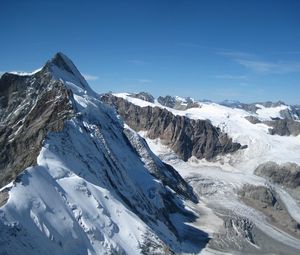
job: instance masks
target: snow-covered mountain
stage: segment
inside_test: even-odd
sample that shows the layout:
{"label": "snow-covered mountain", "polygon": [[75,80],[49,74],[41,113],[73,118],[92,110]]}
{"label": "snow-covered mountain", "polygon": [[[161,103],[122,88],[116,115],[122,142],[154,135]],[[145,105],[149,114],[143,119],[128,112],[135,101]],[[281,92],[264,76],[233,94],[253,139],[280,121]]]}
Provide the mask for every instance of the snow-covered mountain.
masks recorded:
{"label": "snow-covered mountain", "polygon": [[0,81],[0,254],[131,254],[287,254],[300,255],[300,124],[297,106],[289,106],[281,102],[246,104],[226,101],[221,104],[187,98],[166,96],[155,98],[148,93],[123,93],[98,95],[93,91],[72,62],[63,53],[58,53],[40,69],[31,73],[5,73]]}
{"label": "snow-covered mountain", "polygon": [[157,138],[161,139],[184,160],[188,160],[192,156],[199,158],[213,159],[217,155],[231,153],[245,147],[238,143],[234,143],[230,137],[228,137],[226,133],[221,132],[219,128],[214,127],[209,120],[193,120],[185,116],[180,116],[169,111],[163,107],[158,107],[153,104],[154,107],[142,107],[130,102],[124,98],[123,98],[109,94],[101,95],[101,100],[115,107],[122,118],[128,125],[137,131],[147,131],[148,136],[153,139]]}
{"label": "snow-covered mountain", "polygon": [[[220,103],[220,105],[227,106],[233,108],[243,109],[249,112],[260,114],[260,112],[265,112],[265,116],[269,117],[270,118],[279,118],[284,119],[299,120],[300,118],[299,106],[295,105],[288,105],[281,101],[275,102],[260,102],[248,104],[242,103],[238,101],[226,100],[225,100]],[[276,117],[273,117],[273,114],[276,114]]]}
{"label": "snow-covered mountain", "polygon": [[[194,209],[199,212],[201,216],[197,226],[206,231],[212,238],[203,253],[216,254],[221,251],[228,254],[299,254],[300,248],[300,155],[299,121],[288,117],[283,112],[291,111],[291,107],[282,103],[272,104],[255,104],[255,109],[235,106],[227,106],[211,102],[205,102],[193,100],[193,107],[178,107],[178,97],[165,97],[165,101],[156,99],[150,100],[141,99],[138,94],[119,93],[102,95],[104,101],[114,106],[124,121],[146,139],[151,149],[165,162],[173,166],[194,189],[200,200]],[[215,154],[210,158],[205,158],[200,154],[194,153],[187,159],[168,141],[175,136],[174,121],[166,121],[166,116],[171,115],[185,118],[184,124],[181,128],[181,137],[185,137],[185,141],[181,146],[189,146],[191,150],[190,142],[199,132],[192,128],[193,132],[189,133],[189,123],[202,120],[209,120],[213,128],[219,129],[220,134],[225,134],[232,139],[232,143],[243,145],[243,148],[225,153]],[[158,108],[165,113],[158,115]],[[153,131],[163,135],[155,136]],[[212,144],[214,140],[209,140],[208,144]],[[166,102],[177,102],[173,105]]]}
{"label": "snow-covered mountain", "polygon": [[89,86],[72,62],[60,52],[40,70],[34,73],[21,75],[10,73],[4,74],[0,80],[1,116],[1,160],[0,179],[1,183],[0,200],[0,254],[164,254],[200,252],[208,241],[208,234],[190,225],[197,218],[197,214],[187,207],[186,203],[194,204],[198,201],[192,189],[172,167],[162,162],[149,148],[146,142],[134,131],[125,125],[117,116],[113,109],[103,104]]}

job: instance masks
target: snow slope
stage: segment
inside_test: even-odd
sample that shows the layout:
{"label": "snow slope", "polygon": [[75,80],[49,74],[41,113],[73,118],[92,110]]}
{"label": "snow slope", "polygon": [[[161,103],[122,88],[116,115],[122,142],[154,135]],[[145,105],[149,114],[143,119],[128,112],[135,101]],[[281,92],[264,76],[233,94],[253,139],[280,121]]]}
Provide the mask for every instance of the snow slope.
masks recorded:
{"label": "snow slope", "polygon": [[[290,162],[294,162],[300,165],[300,136],[292,137],[274,135],[270,135],[268,131],[269,127],[264,124],[252,124],[244,117],[249,116],[254,116],[261,120],[269,120],[272,118],[280,117],[280,111],[288,107],[284,105],[267,108],[261,105],[257,105],[260,109],[255,113],[251,113],[242,109],[232,108],[209,102],[199,102],[200,107],[183,110],[177,110],[160,105],[158,102],[152,103],[135,98],[129,97],[127,93],[119,93],[114,95],[125,99],[136,105],[143,106],[160,107],[165,108],[176,115],[182,115],[194,119],[209,119],[213,125],[217,126],[223,131],[227,133],[234,141],[248,146],[246,150],[241,150],[230,155],[220,156],[213,162],[208,162],[205,160],[198,160],[192,157],[187,163],[181,160],[167,147],[158,139],[152,140],[147,137],[147,132],[138,133],[145,138],[152,151],[168,164],[172,165],[191,186],[199,197],[200,203],[193,209],[204,216],[194,224],[208,232],[213,238],[223,227],[222,219],[218,217],[220,209],[235,215],[247,218],[257,226],[265,235],[270,237],[276,244],[287,245],[286,254],[290,254],[289,246],[293,249],[300,250],[300,240],[280,230],[269,222],[262,213],[242,203],[237,195],[237,191],[247,184],[258,186],[263,186],[267,185],[272,187],[280,197],[290,215],[299,223],[300,208],[300,204],[281,187],[267,183],[265,179],[254,175],[253,172],[258,165],[267,161],[274,161],[279,163]],[[201,254],[219,254],[218,252],[206,247]],[[202,222],[204,218],[212,222]],[[273,246],[269,239],[270,246]]]}
{"label": "snow slope", "polygon": [[[123,124],[112,109],[102,104],[73,64],[66,56],[60,54],[60,62],[48,62],[46,66],[54,79],[62,81],[72,93],[70,100],[73,106],[75,117],[67,121],[62,132],[48,133],[37,160],[37,165],[27,168],[17,180],[6,187],[9,191],[9,198],[6,204],[0,208],[0,247],[4,254],[113,254],[146,254],[180,252],[200,251],[203,244],[199,242],[206,235],[199,230],[184,224],[196,217],[184,208],[184,197],[165,185],[152,174],[153,166],[147,162],[158,163],[161,168],[165,166],[152,152],[144,153],[148,158],[142,158],[137,152],[124,132]],[[191,230],[198,238],[197,242],[184,245],[185,240],[181,238],[187,235]],[[140,137],[135,133],[131,139],[136,139],[135,146],[147,151],[149,148],[139,143]],[[172,219],[173,212],[181,216],[181,221]],[[179,185],[183,192],[186,187]],[[167,179],[175,178],[171,174]]]}
{"label": "snow slope", "polygon": [[276,107],[267,108],[261,105],[261,110],[258,110],[257,114],[248,112],[242,109],[232,108],[209,102],[199,102],[200,107],[191,108],[186,110],[177,110],[160,105],[158,102],[152,103],[140,99],[129,97],[129,93],[116,93],[115,96],[121,97],[132,103],[143,107],[147,106],[164,108],[176,115],[185,116],[192,119],[207,119],[211,121],[213,125],[218,127],[229,135],[234,141],[249,146],[246,150],[241,151],[232,156],[228,157],[227,161],[234,161],[242,171],[253,171],[256,166],[261,163],[267,161],[272,160],[279,163],[286,162],[294,162],[300,165],[300,136],[295,137],[291,136],[290,137],[274,135],[270,135],[268,131],[270,127],[264,124],[252,124],[244,117],[249,116],[254,116],[262,120],[269,119],[280,116],[280,111],[289,107],[284,105]]}
{"label": "snow slope", "polygon": [[[258,211],[242,203],[239,198],[236,192],[246,184],[257,186],[263,186],[267,185],[272,187],[277,192],[292,218],[299,222],[300,206],[287,192],[280,187],[266,182],[266,180],[253,174],[252,171],[242,171],[239,167],[218,161],[216,162],[208,162],[205,160],[199,160],[192,158],[187,162],[181,161],[170,149],[163,145],[160,140],[152,140],[147,137],[146,133],[141,132],[140,134],[145,137],[152,151],[158,155],[161,159],[174,167],[181,175],[193,188],[195,192],[199,197],[199,203],[195,206],[191,207],[201,215],[198,222],[192,224],[209,233],[212,238],[222,230],[223,226],[223,221],[218,212],[224,210],[231,215],[237,215],[248,219],[257,226],[257,228],[272,239],[281,244],[294,249],[300,249],[300,240],[286,233],[270,224],[265,215]],[[236,254],[234,253],[223,253],[207,247],[200,254]],[[289,253],[288,247],[285,254],[296,254],[294,253]],[[269,245],[272,246],[272,244],[269,240]]]}

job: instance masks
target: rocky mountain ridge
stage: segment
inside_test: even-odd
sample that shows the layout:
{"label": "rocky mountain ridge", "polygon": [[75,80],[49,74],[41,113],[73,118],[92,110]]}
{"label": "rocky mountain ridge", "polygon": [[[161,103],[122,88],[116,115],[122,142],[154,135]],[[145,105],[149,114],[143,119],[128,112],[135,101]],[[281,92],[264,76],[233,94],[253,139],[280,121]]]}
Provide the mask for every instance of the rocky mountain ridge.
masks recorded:
{"label": "rocky mountain ridge", "polygon": [[235,143],[225,134],[215,127],[207,120],[193,120],[183,116],[178,116],[174,115],[166,109],[164,109],[157,107],[141,107],[133,104],[120,97],[117,97],[111,94],[106,94],[101,96],[101,100],[106,103],[115,107],[118,113],[128,125],[136,131],[147,131],[147,135],[152,139],[160,138],[164,144],[168,145],[181,158],[186,161],[191,157],[194,156],[199,159],[205,158],[206,159],[211,160],[218,155],[221,154],[231,153],[243,148],[239,143]]}
{"label": "rocky mountain ridge", "polygon": [[[18,174],[26,168],[36,163],[36,159],[41,148],[43,140],[48,132],[53,131],[61,131],[63,128],[63,122],[72,116],[72,108],[69,100],[71,92],[60,81],[52,80],[47,65],[42,71],[32,76],[20,76],[8,73],[4,74],[0,80],[0,111],[1,115],[0,124],[0,140],[1,150],[0,173],[0,187],[15,179]],[[47,84],[47,89],[40,85]]]}
{"label": "rocky mountain ridge", "polygon": [[[200,251],[208,240],[207,233],[183,223],[195,221],[196,215],[184,207],[184,200],[198,202],[192,189],[171,166],[164,163],[153,154],[145,142],[132,130],[126,130],[111,108],[104,105],[90,88],[73,63],[63,53],[58,53],[39,72],[29,75],[4,74],[0,80],[1,88],[1,141],[6,148],[1,152],[0,229],[0,248],[10,254],[146,254],[162,253],[168,254]],[[192,244],[185,246],[187,236],[194,236]]]}
{"label": "rocky mountain ridge", "polygon": [[[238,101],[225,100],[218,105],[231,108],[244,110],[250,114],[244,117],[253,124],[263,123],[269,126],[269,132],[271,135],[290,136],[296,136],[300,134],[300,123],[299,106],[295,105],[286,105],[283,101],[273,102],[266,102],[246,104]],[[150,93],[144,92],[138,93],[127,93],[128,97],[136,98],[153,104],[156,106],[164,107],[178,111],[186,111],[195,108],[201,108],[205,104],[217,104],[211,101],[198,101],[188,97],[184,98],[176,96],[176,97],[168,95],[166,96],[159,96],[156,100]]]}

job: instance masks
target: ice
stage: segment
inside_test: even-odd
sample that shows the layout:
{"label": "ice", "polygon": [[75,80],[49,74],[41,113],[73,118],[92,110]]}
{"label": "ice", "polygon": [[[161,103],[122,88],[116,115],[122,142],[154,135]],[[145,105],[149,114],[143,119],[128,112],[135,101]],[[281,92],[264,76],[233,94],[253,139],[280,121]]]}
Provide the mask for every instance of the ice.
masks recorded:
{"label": "ice", "polygon": [[[167,163],[171,165],[184,177],[194,189],[200,200],[199,204],[190,206],[194,211],[198,212],[201,216],[197,222],[193,224],[208,232],[212,237],[214,233],[218,233],[219,229],[222,225],[222,220],[217,216],[212,208],[225,208],[251,220],[262,231],[273,238],[278,241],[296,248],[300,248],[300,241],[269,224],[264,215],[240,202],[238,197],[235,192],[245,184],[258,185],[266,185],[266,179],[253,175],[253,170],[256,164],[249,162],[242,169],[240,164],[232,165],[219,160],[212,162],[208,162],[205,160],[199,160],[192,158],[187,162],[180,160],[171,150],[161,143],[159,139],[152,140],[148,138],[146,132],[139,132],[147,141],[152,151],[158,155]],[[274,184],[273,187],[280,196],[288,211],[293,218],[299,222],[299,218],[300,212],[299,207],[295,201],[288,193]],[[220,254],[206,247],[200,254]],[[248,166],[251,170],[246,171]],[[237,157],[238,155],[232,155]]]}

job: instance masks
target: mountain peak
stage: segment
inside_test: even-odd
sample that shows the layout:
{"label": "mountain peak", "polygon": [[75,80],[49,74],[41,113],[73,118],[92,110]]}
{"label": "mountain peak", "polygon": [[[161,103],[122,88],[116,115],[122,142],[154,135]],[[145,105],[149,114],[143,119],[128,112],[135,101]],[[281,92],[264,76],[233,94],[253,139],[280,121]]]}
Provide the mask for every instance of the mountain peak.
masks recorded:
{"label": "mountain peak", "polygon": [[54,55],[54,57],[48,62],[60,68],[61,69],[66,71],[70,73],[75,75],[74,73],[74,69],[77,69],[71,60],[65,55],[61,52],[59,52]]}
{"label": "mountain peak", "polygon": [[56,79],[62,80],[65,82],[73,83],[73,84],[82,88],[90,91],[91,89],[88,84],[75,65],[70,58],[69,58],[64,54],[61,52],[59,52],[55,54],[53,58],[46,63],[45,68],[49,70]]}

